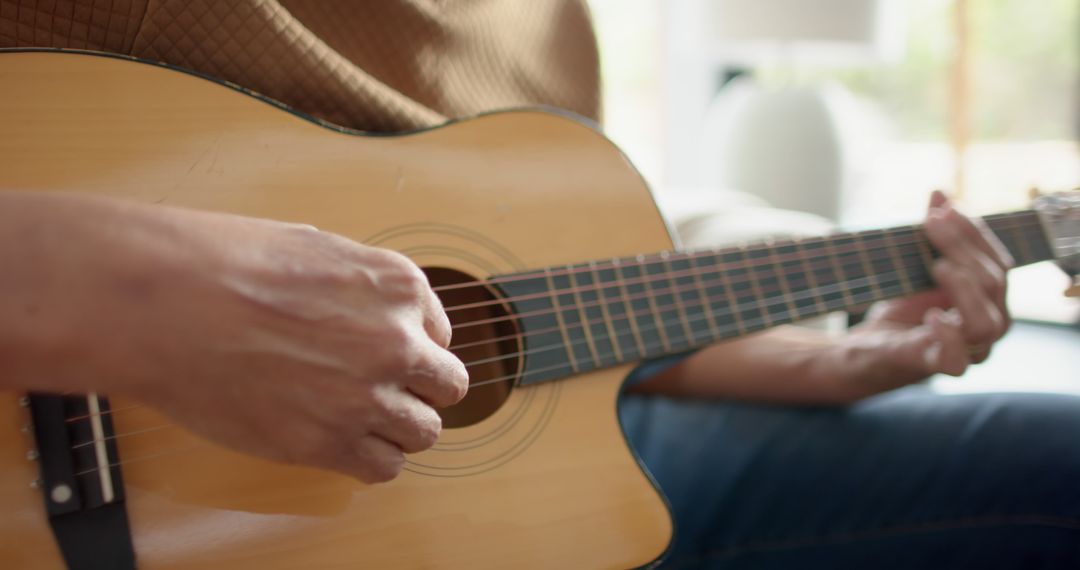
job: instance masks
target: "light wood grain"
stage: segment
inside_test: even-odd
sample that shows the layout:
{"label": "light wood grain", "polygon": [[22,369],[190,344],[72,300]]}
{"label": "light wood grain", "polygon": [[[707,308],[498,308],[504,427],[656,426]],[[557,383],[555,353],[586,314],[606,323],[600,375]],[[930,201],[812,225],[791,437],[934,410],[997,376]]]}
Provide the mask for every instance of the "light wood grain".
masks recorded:
{"label": "light wood grain", "polygon": [[[539,111],[497,114],[414,135],[372,138],[340,133],[314,124],[221,85],[159,67],[96,56],[46,53],[0,53],[0,187],[31,192],[61,190],[309,223],[320,228],[406,252],[423,265],[450,267],[481,277],[530,267],[671,248],[667,230],[640,178],[611,144],[585,126]],[[627,449],[614,410],[626,366],[516,391],[493,417],[466,428],[446,430],[436,449],[412,456],[410,470],[391,483],[368,487],[340,476],[264,462],[220,449],[175,426],[119,439],[121,458],[138,460],[123,466],[137,555],[141,568],[622,568],[642,565],[661,555],[672,528],[667,509]],[[3,394],[0,404],[0,567],[59,567],[38,492],[27,486],[37,475],[25,456],[32,443],[19,429],[27,419],[14,394]],[[119,433],[170,423],[148,408],[117,412],[115,422]]]}

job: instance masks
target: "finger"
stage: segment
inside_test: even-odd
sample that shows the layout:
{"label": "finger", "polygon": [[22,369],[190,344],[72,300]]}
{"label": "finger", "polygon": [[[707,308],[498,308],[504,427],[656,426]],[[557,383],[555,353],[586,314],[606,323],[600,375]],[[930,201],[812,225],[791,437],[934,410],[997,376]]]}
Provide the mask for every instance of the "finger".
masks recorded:
{"label": "finger", "polygon": [[960,215],[936,210],[927,217],[926,230],[931,242],[943,255],[973,274],[979,286],[995,299],[1004,298],[1005,270],[991,259],[972,241],[972,237],[963,229],[966,223]]}
{"label": "finger", "polygon": [[367,483],[379,483],[388,481],[396,477],[402,469],[405,463],[403,451],[395,444],[376,434],[367,434],[348,445],[343,447],[341,452],[337,454],[338,463],[331,467],[336,470],[345,473]]}
{"label": "finger", "polygon": [[422,316],[424,328],[429,337],[441,348],[447,348],[450,344],[452,337],[452,325],[440,299],[431,288],[427,286],[422,305]]}
{"label": "finger", "polygon": [[989,357],[992,351],[992,344],[985,345],[976,345],[967,347],[968,357],[972,364],[977,364],[986,361]]}
{"label": "finger", "polygon": [[962,320],[955,312],[936,309],[927,313],[925,320],[925,325],[929,331],[930,341],[924,354],[924,361],[931,372],[942,373],[954,376],[960,376],[964,372],[970,363],[968,352],[962,329]]}
{"label": "finger", "polygon": [[946,194],[940,190],[934,190],[930,197],[928,209],[932,210],[937,208],[941,208],[948,204],[949,200]]}
{"label": "finger", "polygon": [[985,271],[979,278],[980,282],[990,295],[997,305],[1005,320],[1005,329],[1009,327],[1009,313],[1007,307],[1007,271],[1014,266],[1014,261],[1011,255],[1002,243],[981,218],[969,218],[952,209],[951,215],[969,237],[969,241],[976,244],[980,249],[983,255],[976,255],[977,260]]}
{"label": "finger", "polygon": [[428,449],[436,442],[441,431],[442,421],[437,412],[410,392],[395,387],[395,389],[383,392],[380,396],[379,408],[381,413],[369,422],[370,430],[384,439],[394,444],[405,453],[415,453]]}
{"label": "finger", "polygon": [[933,273],[936,281],[946,292],[959,313],[963,326],[963,335],[967,345],[980,345],[993,343],[1004,333],[1005,325],[1003,314],[996,304],[989,296],[987,292],[980,288],[974,276],[956,263],[948,259],[940,259],[935,264]]}
{"label": "finger", "polygon": [[461,400],[467,392],[469,384],[468,373],[464,364],[452,353],[432,343],[428,343],[420,349],[424,351],[412,368],[404,372],[403,386],[433,407],[440,408],[452,405]]}
{"label": "finger", "polygon": [[410,298],[410,308],[418,308],[424,329],[428,336],[437,344],[444,348],[449,346],[451,338],[451,324],[440,299],[432,288],[426,273],[408,257],[394,251],[384,250],[384,255],[388,256],[391,264],[395,265],[404,281],[404,288],[411,292],[415,297]]}
{"label": "finger", "polygon": [[949,208],[946,212],[946,220],[956,224],[965,234],[970,242],[980,249],[987,258],[1005,272],[1015,265],[1011,255],[997,236],[982,219],[977,217],[973,218],[967,216],[955,209]]}

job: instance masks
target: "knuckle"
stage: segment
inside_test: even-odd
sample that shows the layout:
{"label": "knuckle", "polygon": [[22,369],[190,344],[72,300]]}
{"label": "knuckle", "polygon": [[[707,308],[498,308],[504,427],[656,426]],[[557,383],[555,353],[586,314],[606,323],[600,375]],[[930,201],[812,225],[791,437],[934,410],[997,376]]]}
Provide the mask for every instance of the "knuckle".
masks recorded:
{"label": "knuckle", "polygon": [[421,355],[423,348],[419,346],[414,332],[409,327],[401,325],[391,325],[379,334],[373,360],[374,367],[387,378],[400,379],[404,376],[409,376],[411,371],[422,357]]}
{"label": "knuckle", "polygon": [[1002,320],[1000,332],[1000,336],[1004,336],[1011,328],[1012,323],[1012,319],[1007,313],[1002,315]]}
{"label": "knuckle", "polygon": [[430,448],[437,442],[441,433],[442,419],[431,407],[421,404],[421,406],[410,410],[402,419],[403,423],[402,428],[406,430],[403,435],[399,444],[405,453],[416,453]]}
{"label": "knuckle", "polygon": [[409,261],[407,265],[403,266],[400,270],[399,278],[401,282],[402,286],[416,293],[421,294],[425,293],[428,289],[428,280],[426,274],[416,265]]}
{"label": "knuckle", "polygon": [[421,447],[418,451],[432,447],[437,442],[442,430],[442,418],[433,410],[428,407],[428,417],[423,420],[418,427],[418,440]]}
{"label": "knuckle", "polygon": [[999,335],[999,324],[991,317],[973,325],[969,331],[969,341],[976,344],[980,344],[990,342],[997,339]]}
{"label": "knuckle", "polygon": [[342,441],[341,437],[335,433],[325,430],[317,434],[313,434],[303,445],[297,446],[290,450],[289,462],[298,464],[318,466],[326,468],[340,468],[338,464],[345,450],[346,454],[348,449],[348,442]]}
{"label": "knuckle", "polygon": [[391,357],[397,363],[404,360],[408,360],[410,356],[415,349],[415,343],[414,334],[409,325],[403,322],[393,322],[382,331],[379,341],[386,349],[385,354]]}
{"label": "knuckle", "polygon": [[[380,483],[392,480],[398,475],[404,466],[405,460],[402,450],[395,445],[373,437],[365,437],[353,442],[353,454],[348,458],[349,469],[344,469],[366,483]],[[338,455],[345,459],[348,453],[342,453]]]}
{"label": "knuckle", "polygon": [[1007,251],[1003,251],[1000,260],[1005,270],[1010,270],[1016,267],[1016,261],[1012,255]]}
{"label": "knuckle", "polygon": [[420,267],[414,263],[411,259],[404,255],[394,251],[386,250],[386,260],[390,270],[396,279],[403,284],[419,288],[426,287],[428,283],[427,277]]}
{"label": "knuckle", "polygon": [[424,363],[413,370],[413,376],[416,381],[433,387],[434,394],[433,403],[440,406],[449,406],[461,401],[465,396],[468,390],[468,376],[463,364],[455,358],[448,363],[437,354],[429,353]]}
{"label": "knuckle", "polygon": [[989,339],[995,341],[1001,338],[1007,332],[1008,328],[1007,321],[999,316],[998,318],[992,320],[991,329],[990,328],[991,338]]}
{"label": "knuckle", "polygon": [[303,238],[315,237],[323,233],[316,226],[305,223],[286,223],[287,228],[294,234]]}
{"label": "knuckle", "polygon": [[371,483],[382,483],[390,481],[397,477],[403,468],[404,464],[404,455],[399,451],[388,452],[388,453],[369,463],[365,473],[365,481]]}
{"label": "knuckle", "polygon": [[451,374],[449,381],[452,399],[454,403],[460,402],[467,395],[469,387],[469,377],[465,366],[459,363]]}

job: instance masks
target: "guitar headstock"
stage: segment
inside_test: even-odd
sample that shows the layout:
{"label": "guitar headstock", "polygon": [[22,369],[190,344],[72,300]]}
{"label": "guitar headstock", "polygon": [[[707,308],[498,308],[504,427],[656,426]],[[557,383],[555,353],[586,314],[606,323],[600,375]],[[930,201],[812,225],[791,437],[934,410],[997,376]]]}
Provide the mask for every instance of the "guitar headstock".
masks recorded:
{"label": "guitar headstock", "polygon": [[[1038,214],[1048,237],[1049,243],[1060,266],[1075,279],[1080,278],[1080,190],[1037,196],[1034,201],[1034,209]],[[1080,294],[1080,280],[1067,293],[1075,295]]]}

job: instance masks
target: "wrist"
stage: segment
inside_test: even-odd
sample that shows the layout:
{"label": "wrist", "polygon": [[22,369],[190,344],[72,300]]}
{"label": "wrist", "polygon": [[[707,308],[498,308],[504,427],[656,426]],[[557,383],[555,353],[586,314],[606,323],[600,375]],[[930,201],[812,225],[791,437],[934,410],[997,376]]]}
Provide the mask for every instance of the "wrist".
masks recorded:
{"label": "wrist", "polygon": [[147,253],[144,213],[151,209],[112,200],[63,194],[0,192],[0,260],[5,268],[5,279],[0,279],[0,387],[7,389],[63,392],[95,390],[110,391],[126,388],[134,379],[119,347],[139,339],[132,327],[132,299],[151,294],[161,262]]}
{"label": "wrist", "polygon": [[922,380],[926,377],[916,367],[894,354],[897,341],[895,330],[864,327],[850,331],[822,353],[815,365],[813,375],[841,400],[849,403]]}

